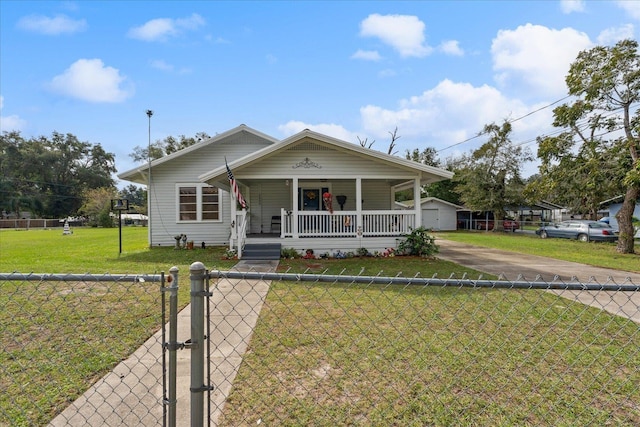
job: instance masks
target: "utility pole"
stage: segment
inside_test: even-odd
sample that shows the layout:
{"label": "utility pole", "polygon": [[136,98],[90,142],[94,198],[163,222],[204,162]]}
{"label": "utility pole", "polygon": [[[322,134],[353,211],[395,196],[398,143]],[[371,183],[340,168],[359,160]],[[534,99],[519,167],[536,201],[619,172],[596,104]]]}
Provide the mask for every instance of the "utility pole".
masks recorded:
{"label": "utility pole", "polygon": [[152,183],[151,166],[151,118],[153,114],[153,110],[145,110],[148,117],[148,181],[147,188],[148,210],[148,235],[149,245],[151,249],[153,246],[152,238],[151,199],[151,185]]}

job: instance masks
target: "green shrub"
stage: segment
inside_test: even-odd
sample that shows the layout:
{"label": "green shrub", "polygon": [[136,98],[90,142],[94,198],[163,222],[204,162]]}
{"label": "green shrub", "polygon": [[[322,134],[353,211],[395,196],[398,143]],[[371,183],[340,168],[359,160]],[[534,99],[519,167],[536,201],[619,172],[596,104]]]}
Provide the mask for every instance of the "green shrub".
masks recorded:
{"label": "green shrub", "polygon": [[281,251],[281,258],[288,259],[292,259],[299,258],[300,256],[299,252],[294,248],[282,248]]}
{"label": "green shrub", "polygon": [[413,229],[410,234],[405,236],[405,240],[400,243],[398,247],[398,252],[402,254],[422,256],[425,257],[431,256],[440,251],[435,243],[435,237],[428,234],[431,230],[419,226],[419,228]]}
{"label": "green shrub", "polygon": [[358,256],[363,257],[369,256],[370,255],[369,251],[365,248],[359,248],[357,251]]}

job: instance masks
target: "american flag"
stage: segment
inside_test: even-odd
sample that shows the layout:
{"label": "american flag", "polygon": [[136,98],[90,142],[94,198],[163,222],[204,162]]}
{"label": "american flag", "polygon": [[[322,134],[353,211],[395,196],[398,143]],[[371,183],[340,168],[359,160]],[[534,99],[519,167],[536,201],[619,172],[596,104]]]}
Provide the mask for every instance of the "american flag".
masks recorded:
{"label": "american flag", "polygon": [[241,206],[246,209],[247,204],[240,192],[238,185],[234,177],[232,172],[227,163],[226,158],[225,159],[225,164],[227,171],[228,178],[229,180],[231,189],[236,199]]}

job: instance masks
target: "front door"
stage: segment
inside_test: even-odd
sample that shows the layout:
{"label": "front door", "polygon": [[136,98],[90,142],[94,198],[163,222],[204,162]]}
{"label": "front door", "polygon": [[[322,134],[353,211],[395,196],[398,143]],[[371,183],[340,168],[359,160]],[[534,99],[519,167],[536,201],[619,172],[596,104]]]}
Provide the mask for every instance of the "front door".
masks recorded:
{"label": "front door", "polygon": [[320,189],[314,188],[316,189],[306,189],[302,188],[302,210],[309,211],[319,211],[321,208],[321,202],[322,204],[321,198]]}

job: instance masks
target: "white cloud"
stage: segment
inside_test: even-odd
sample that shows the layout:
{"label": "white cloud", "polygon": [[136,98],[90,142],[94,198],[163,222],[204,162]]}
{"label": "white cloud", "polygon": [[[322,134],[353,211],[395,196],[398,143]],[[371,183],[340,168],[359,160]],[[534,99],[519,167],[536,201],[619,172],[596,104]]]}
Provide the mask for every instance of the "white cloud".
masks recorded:
{"label": "white cloud", "polygon": [[384,69],[380,71],[379,70],[378,75],[379,77],[384,78],[394,77],[398,74],[397,73],[395,70],[391,69]]}
{"label": "white cloud", "polygon": [[394,48],[403,57],[423,57],[428,55],[434,50],[425,43],[425,24],[415,16],[405,15],[386,15],[372,14],[362,21],[360,25],[360,35],[364,37],[375,37]]}
{"label": "white cloud", "polygon": [[150,64],[152,68],[155,68],[164,71],[172,71],[174,70],[174,66],[168,63],[163,60],[152,60]]}
{"label": "white cloud", "polygon": [[550,29],[539,25],[526,24],[514,30],[501,30],[493,40],[491,50],[493,57],[493,68],[498,74],[494,77],[505,88],[513,88],[521,85],[522,94],[532,93],[545,97],[560,97],[566,94],[565,78],[570,66],[580,51],[590,48],[594,45],[587,35],[570,28],[559,30]]}
{"label": "white cloud", "polygon": [[623,9],[629,14],[632,19],[640,20],[640,2],[637,1],[621,0],[620,1],[616,1],[616,3],[619,7]]}
{"label": "white cloud", "polygon": [[189,17],[180,19],[162,18],[154,19],[147,22],[141,26],[130,29],[128,33],[129,37],[145,41],[163,41],[181,34],[185,31],[193,31],[205,25],[205,21],[199,14],[193,14]]}
{"label": "white cloud", "polygon": [[[0,132],[19,131],[23,129],[26,124],[26,121],[19,118],[19,116],[15,115],[4,116],[0,115]],[[0,112],[4,106],[4,97],[0,95]]]}
{"label": "white cloud", "polygon": [[307,129],[345,141],[350,142],[357,142],[357,135],[345,129],[343,126],[334,124],[309,124],[299,121],[290,121],[285,124],[278,126],[278,129],[287,137],[295,134]]}
{"label": "white cloud", "polygon": [[[518,118],[542,106],[528,106],[519,100],[505,97],[498,89],[486,85],[475,87],[468,83],[456,83],[449,80],[443,80],[435,88],[425,91],[420,95],[399,101],[397,109],[391,109],[373,105],[364,106],[360,110],[364,133],[380,141],[389,140],[389,132],[398,127],[398,134],[403,138],[398,142],[410,145],[403,148],[434,147],[439,150],[461,142],[478,134],[486,124],[495,123],[500,124],[506,119]],[[551,111],[548,109],[514,123],[514,141],[523,141],[536,136],[551,123]],[[466,152],[473,142],[458,147]],[[485,142],[480,137],[478,141]]]}
{"label": "white cloud", "polygon": [[277,63],[278,61],[278,57],[272,54],[268,54],[267,53],[266,58],[267,63],[272,65]]}
{"label": "white cloud", "polygon": [[561,9],[563,13],[568,14],[575,12],[583,12],[585,9],[585,4],[584,0],[561,0],[560,3]]}
{"label": "white cloud", "polygon": [[367,51],[359,49],[351,56],[351,59],[359,59],[369,61],[377,61],[381,60],[381,58],[380,54],[376,51]]}
{"label": "white cloud", "polygon": [[178,70],[175,69],[174,65],[167,62],[163,60],[153,60],[149,63],[151,67],[165,72],[172,73],[175,71],[179,74],[189,74],[193,71],[190,68],[183,67]]}
{"label": "white cloud", "polygon": [[451,41],[446,41],[440,44],[439,49],[440,50],[446,54],[456,56],[463,56],[464,54],[464,50],[459,46],[459,42],[454,40],[449,40]]}
{"label": "white cloud", "polygon": [[598,35],[597,40],[598,45],[615,45],[618,41],[626,39],[634,39],[634,28],[633,24],[627,24],[619,27],[606,29],[604,30]]}
{"label": "white cloud", "polygon": [[53,78],[50,84],[51,89],[58,93],[68,96],[91,102],[121,102],[133,95],[133,88],[131,84],[126,88],[121,87],[127,83],[127,78],[121,75],[119,70],[112,67],[105,66],[100,59],[80,59],[71,65],[64,73]]}
{"label": "white cloud", "polygon": [[85,20],[75,20],[65,15],[57,15],[53,17],[49,17],[41,15],[30,15],[20,19],[17,24],[18,28],[28,31],[49,35],[70,34],[83,31],[87,28],[87,24]]}
{"label": "white cloud", "polygon": [[209,34],[203,38],[209,42],[216,44],[229,44],[232,43],[228,40],[222,37],[218,36],[219,37],[213,37],[215,36]]}

